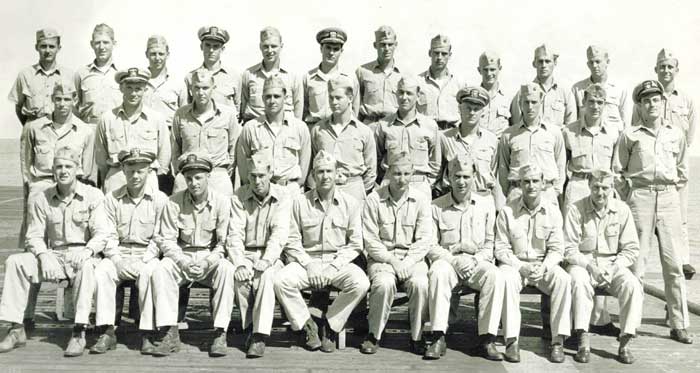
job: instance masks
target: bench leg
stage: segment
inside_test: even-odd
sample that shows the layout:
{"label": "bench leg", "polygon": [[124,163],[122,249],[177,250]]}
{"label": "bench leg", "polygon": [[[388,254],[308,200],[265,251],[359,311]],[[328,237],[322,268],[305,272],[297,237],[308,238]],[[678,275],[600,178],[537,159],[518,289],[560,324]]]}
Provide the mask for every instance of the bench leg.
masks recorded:
{"label": "bench leg", "polygon": [[64,288],[60,287],[56,289],[55,310],[56,317],[57,321],[64,320],[64,309],[65,295]]}
{"label": "bench leg", "polygon": [[346,329],[344,328],[338,333],[337,338],[336,347],[338,350],[342,350],[346,348]]}

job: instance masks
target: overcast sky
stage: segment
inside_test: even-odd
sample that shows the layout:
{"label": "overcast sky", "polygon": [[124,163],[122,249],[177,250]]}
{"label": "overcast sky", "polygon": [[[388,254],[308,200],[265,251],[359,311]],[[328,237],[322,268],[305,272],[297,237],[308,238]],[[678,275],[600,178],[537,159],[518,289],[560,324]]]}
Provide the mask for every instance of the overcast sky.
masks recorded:
{"label": "overcast sky", "polygon": [[[91,62],[93,53],[89,46],[90,33],[96,23],[106,23],[115,28],[117,43],[114,54],[117,67],[148,66],[144,55],[146,39],[153,34],[162,34],[169,40],[171,55],[168,63],[171,74],[182,76],[202,62],[196,32],[203,25],[216,25],[227,29],[232,37],[223,56],[225,64],[240,71],[260,61],[257,47],[259,30],[268,25],[280,28],[284,41],[283,62],[289,70],[302,73],[319,63],[319,48],[315,41],[316,32],[326,26],[341,26],[349,35],[341,63],[353,68],[376,57],[372,47],[373,31],[382,24],[392,25],[398,35],[397,65],[408,72],[419,73],[427,68],[429,40],[438,33],[447,34],[453,41],[452,70],[462,75],[472,84],[480,83],[476,68],[479,54],[486,49],[500,52],[503,63],[502,81],[507,95],[512,95],[520,84],[535,77],[531,63],[534,47],[546,42],[560,53],[556,76],[566,87],[588,76],[585,51],[588,45],[597,44],[607,48],[611,54],[610,78],[630,88],[643,79],[656,78],[653,69],[657,52],[664,47],[673,50],[680,58],[679,84],[700,104],[700,8],[695,1],[602,0],[570,1],[539,0],[517,1],[494,0],[486,1],[407,0],[294,1],[274,0],[258,1],[88,0],[54,1],[24,0],[8,2],[1,8],[0,33],[5,36],[0,46],[2,65],[0,72],[0,94],[7,94],[19,70],[36,62],[38,57],[34,48],[36,29],[55,26],[63,36],[59,62],[73,69]],[[20,128],[9,100],[0,100],[0,138],[19,138]],[[693,153],[700,156],[700,145],[695,144]]]}

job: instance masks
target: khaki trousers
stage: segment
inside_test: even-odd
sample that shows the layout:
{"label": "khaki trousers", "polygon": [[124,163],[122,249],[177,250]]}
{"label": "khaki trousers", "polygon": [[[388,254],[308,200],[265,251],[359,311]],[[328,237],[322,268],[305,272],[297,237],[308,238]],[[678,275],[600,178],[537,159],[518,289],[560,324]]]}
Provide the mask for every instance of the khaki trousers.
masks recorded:
{"label": "khaki trousers", "polygon": [[252,324],[254,333],[270,335],[274,316],[275,299],[274,282],[279,270],[283,269],[283,264],[280,260],[276,260],[272,265],[263,272],[255,271],[252,279],[244,282],[235,281],[234,289],[236,304],[240,311],[241,319],[241,323],[244,329],[248,328]]}

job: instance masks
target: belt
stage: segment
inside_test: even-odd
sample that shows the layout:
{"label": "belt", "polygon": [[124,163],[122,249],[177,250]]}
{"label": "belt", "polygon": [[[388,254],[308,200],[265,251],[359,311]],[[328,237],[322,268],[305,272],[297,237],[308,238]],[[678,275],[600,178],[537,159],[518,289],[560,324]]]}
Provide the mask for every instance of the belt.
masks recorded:
{"label": "belt", "polygon": [[182,247],[182,251],[185,252],[195,252],[203,250],[206,250],[211,251],[211,247],[205,246],[190,246],[186,247]]}
{"label": "belt", "polygon": [[272,177],[271,180],[272,183],[282,186],[286,186],[287,185],[291,182],[298,182],[299,180],[299,178],[297,178],[287,179],[283,177]]}
{"label": "belt", "polygon": [[85,247],[86,245],[86,243],[69,243],[67,244],[56,246],[51,247],[51,250],[58,251],[63,251],[68,249],[72,247]]}
{"label": "belt", "polygon": [[359,175],[355,175],[357,176],[351,176],[344,178],[341,180],[336,179],[335,185],[345,185],[351,183],[349,182],[353,182],[362,181],[362,177]]}
{"label": "belt", "polygon": [[118,247],[121,248],[127,249],[142,248],[144,249],[148,247],[149,246],[145,244],[129,243],[120,243]]}
{"label": "belt", "polygon": [[633,184],[632,189],[640,189],[658,192],[670,190],[672,190],[672,188],[676,188],[674,184],[652,184],[650,185],[634,185]]}
{"label": "belt", "polygon": [[582,179],[589,180],[591,176],[591,174],[586,172],[572,172],[572,175],[571,173],[572,178],[577,178]]}

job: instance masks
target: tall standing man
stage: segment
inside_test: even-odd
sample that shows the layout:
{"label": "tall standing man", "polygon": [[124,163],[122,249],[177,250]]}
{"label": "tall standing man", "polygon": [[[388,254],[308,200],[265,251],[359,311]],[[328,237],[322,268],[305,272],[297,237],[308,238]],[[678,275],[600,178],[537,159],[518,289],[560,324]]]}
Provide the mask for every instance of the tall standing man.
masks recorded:
{"label": "tall standing man", "polygon": [[395,113],[398,106],[397,92],[398,82],[401,78],[401,71],[396,65],[394,56],[398,43],[396,34],[393,28],[385,25],[380,27],[374,32],[375,38],[373,45],[377,54],[376,60],[367,63],[359,67],[356,71],[360,89],[358,94],[361,102],[358,119],[368,124],[378,121],[388,115]]}
{"label": "tall standing man", "polygon": [[489,100],[482,114],[484,118],[479,126],[490,131],[499,139],[504,131],[509,125],[509,121],[511,116],[509,108],[510,103],[503,93],[499,78],[502,68],[500,55],[492,51],[484,51],[479,58],[479,64],[477,69],[481,77],[481,82],[480,87],[484,89],[488,92]]}

